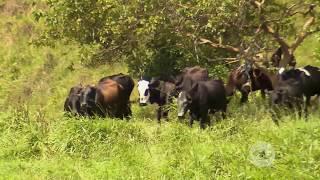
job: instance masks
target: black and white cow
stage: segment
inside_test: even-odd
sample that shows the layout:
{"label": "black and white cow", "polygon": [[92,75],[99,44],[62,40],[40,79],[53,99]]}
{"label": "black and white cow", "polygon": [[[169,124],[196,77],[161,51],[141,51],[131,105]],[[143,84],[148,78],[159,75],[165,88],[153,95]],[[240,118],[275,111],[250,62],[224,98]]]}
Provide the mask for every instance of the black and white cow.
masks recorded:
{"label": "black and white cow", "polygon": [[[280,69],[279,74],[279,84],[275,88],[271,95],[272,103],[275,104],[281,104],[286,106],[290,108],[294,103],[299,110],[303,104],[303,97],[306,97],[305,104],[305,114],[307,117],[307,110],[309,105],[310,107],[310,102],[311,96],[320,95],[320,68],[308,65],[302,68],[292,69],[288,70]],[[298,105],[299,102],[302,105]],[[301,115],[301,112],[298,113]]]}
{"label": "black and white cow", "polygon": [[152,78],[150,82],[146,80],[140,80],[138,83],[139,99],[139,103],[141,106],[145,106],[149,102],[152,104],[156,104],[159,106],[157,112],[157,119],[160,124],[161,117],[162,118],[163,117],[167,119],[168,117],[169,110],[164,106],[171,103],[172,103],[172,97],[174,96],[175,90],[175,86],[173,82],[161,80],[160,78]]}

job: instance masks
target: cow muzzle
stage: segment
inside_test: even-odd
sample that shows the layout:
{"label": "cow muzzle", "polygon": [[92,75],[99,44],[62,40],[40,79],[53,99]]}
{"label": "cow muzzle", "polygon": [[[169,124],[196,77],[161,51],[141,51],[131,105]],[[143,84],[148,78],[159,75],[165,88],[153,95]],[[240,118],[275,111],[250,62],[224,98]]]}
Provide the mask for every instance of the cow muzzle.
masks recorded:
{"label": "cow muzzle", "polygon": [[183,119],[185,115],[185,112],[184,111],[180,111],[179,113],[178,111],[178,117],[179,119]]}
{"label": "cow muzzle", "polygon": [[142,106],[147,106],[147,103],[142,102],[142,104],[140,101],[139,105]]}

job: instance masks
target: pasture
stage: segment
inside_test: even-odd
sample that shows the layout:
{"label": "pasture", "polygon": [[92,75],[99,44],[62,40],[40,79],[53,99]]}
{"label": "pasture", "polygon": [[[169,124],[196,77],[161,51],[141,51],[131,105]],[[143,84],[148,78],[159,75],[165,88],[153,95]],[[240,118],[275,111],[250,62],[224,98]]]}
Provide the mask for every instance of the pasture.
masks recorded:
{"label": "pasture", "polygon": [[[249,96],[249,103],[239,106],[239,94],[233,97],[228,108],[227,118],[204,130],[199,129],[198,122],[191,129],[186,122],[178,122],[175,104],[170,106],[169,122],[162,121],[161,126],[157,123],[154,104],[142,108],[136,102],[132,105],[133,116],[130,121],[106,118],[84,118],[66,117],[63,113],[63,104],[70,87],[79,83],[88,84],[94,83],[103,76],[119,73],[128,73],[128,67],[122,62],[101,65],[97,67],[89,67],[85,65],[92,47],[81,46],[77,43],[60,40],[52,46],[36,46],[31,42],[45,26],[32,18],[32,8],[17,9],[23,11],[22,15],[11,14],[9,10],[1,12],[0,21],[0,157],[0,178],[5,179],[320,179],[320,115],[319,106],[315,102],[307,123],[294,113],[281,118],[279,128],[274,124],[268,111],[268,98],[264,101],[257,92]],[[297,56],[299,65],[311,64],[319,66],[319,36],[312,36],[298,49]],[[265,149],[259,150],[260,145],[266,144],[271,145],[270,151],[275,158],[266,156]],[[255,158],[267,159],[271,163],[265,166],[258,163]],[[138,94],[136,86],[130,100],[137,102]],[[252,157],[255,150],[259,152]]]}

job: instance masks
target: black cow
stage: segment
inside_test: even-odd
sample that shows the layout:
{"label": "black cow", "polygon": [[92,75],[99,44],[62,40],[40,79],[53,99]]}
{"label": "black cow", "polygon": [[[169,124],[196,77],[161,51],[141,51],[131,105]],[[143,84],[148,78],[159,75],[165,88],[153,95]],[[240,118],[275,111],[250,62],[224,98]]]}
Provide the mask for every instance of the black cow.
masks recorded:
{"label": "black cow", "polygon": [[174,83],[168,81],[164,81],[157,78],[152,78],[149,84],[149,90],[150,94],[149,101],[152,105],[154,103],[158,104],[159,107],[157,111],[157,119],[160,124],[160,121],[161,117],[168,119],[168,112],[169,112],[168,108],[165,107],[165,105],[172,103],[172,99],[175,94],[175,87]]}
{"label": "black cow", "polygon": [[279,117],[281,112],[280,111],[281,108],[285,108],[291,110],[298,110],[298,113],[301,118],[302,113],[303,99],[303,85],[298,81],[294,79],[287,79],[289,80],[284,80],[280,82],[279,83],[271,93],[271,101],[272,109],[271,107],[272,119],[276,125],[279,125],[279,121],[278,123]]}
{"label": "black cow", "polygon": [[[290,106],[290,104],[295,104],[300,109],[303,103],[302,96],[306,97],[305,106],[305,115],[308,116],[307,110],[310,103],[311,96],[320,95],[320,68],[308,65],[303,68],[293,69],[288,70],[280,73],[279,76],[279,84],[275,88],[274,92],[272,92],[272,102],[274,103],[281,102]],[[297,105],[299,102],[301,105]],[[301,114],[300,110],[299,113]]]}
{"label": "black cow", "polygon": [[80,83],[79,85],[72,87],[69,92],[68,96],[65,101],[64,106],[64,111],[67,112],[71,113],[73,115],[84,115],[84,113],[81,109],[80,104],[80,96],[82,89],[83,91],[83,87]]}
{"label": "black cow", "polygon": [[205,129],[205,124],[210,123],[208,115],[208,112],[214,113],[221,110],[223,118],[225,118],[225,115],[228,101],[227,101],[225,88],[223,82],[220,80],[196,81],[192,81],[190,78],[188,81],[191,81],[192,85],[191,89],[185,91],[179,92],[178,103],[178,117],[183,118],[188,109],[190,113],[190,126],[192,126],[194,119],[200,120],[200,127]]}

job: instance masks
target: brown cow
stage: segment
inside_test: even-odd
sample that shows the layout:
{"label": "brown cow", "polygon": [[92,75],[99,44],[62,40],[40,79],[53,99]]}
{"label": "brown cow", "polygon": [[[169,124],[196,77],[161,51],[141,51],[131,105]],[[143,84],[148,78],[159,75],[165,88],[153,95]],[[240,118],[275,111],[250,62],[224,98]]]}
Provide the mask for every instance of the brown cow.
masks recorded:
{"label": "brown cow", "polygon": [[[283,52],[282,48],[280,47],[272,54],[271,59],[271,63],[273,67],[279,67],[280,65],[280,61],[282,60]],[[289,58],[291,58],[289,63],[288,65],[292,67],[295,67],[296,65],[296,60],[294,56],[293,55]]]}
{"label": "brown cow", "polygon": [[120,112],[121,103],[124,103],[120,101],[121,93],[123,88],[120,84],[115,81],[110,79],[106,79],[106,80],[99,82],[99,83],[96,88],[96,103],[98,107],[104,111],[107,116],[119,118],[124,118],[120,115],[119,111]]}
{"label": "brown cow", "polygon": [[123,118],[123,116],[121,113],[122,108],[121,108],[123,104],[127,105],[127,102],[124,102],[120,100],[121,94],[123,88],[120,84],[113,80],[109,79],[105,79],[105,80],[99,82],[98,85],[94,86],[86,86],[82,92],[81,97],[83,97],[81,101],[81,106],[86,108],[87,115],[91,116],[93,115],[97,115],[101,117],[106,117],[106,116],[110,117]]}
{"label": "brown cow", "polygon": [[101,117],[109,116],[123,119],[124,118],[129,118],[131,115],[130,100],[129,102],[130,95],[134,86],[134,83],[131,77],[127,75],[124,75],[120,73],[120,74],[105,77],[99,80],[98,84],[95,86],[90,85],[85,87],[81,92],[81,107],[86,114],[86,115],[91,116],[97,115]]}
{"label": "brown cow", "polygon": [[263,98],[264,96],[265,98],[265,90],[269,91],[273,89],[271,81],[269,77],[263,73],[258,69],[252,67],[246,72],[244,65],[242,65],[236,69],[232,70],[229,75],[227,84],[226,85],[226,91],[228,96],[234,95],[233,94],[236,89],[240,91],[242,96],[240,102],[243,103],[248,101],[248,97],[249,93],[255,91],[260,90]]}

